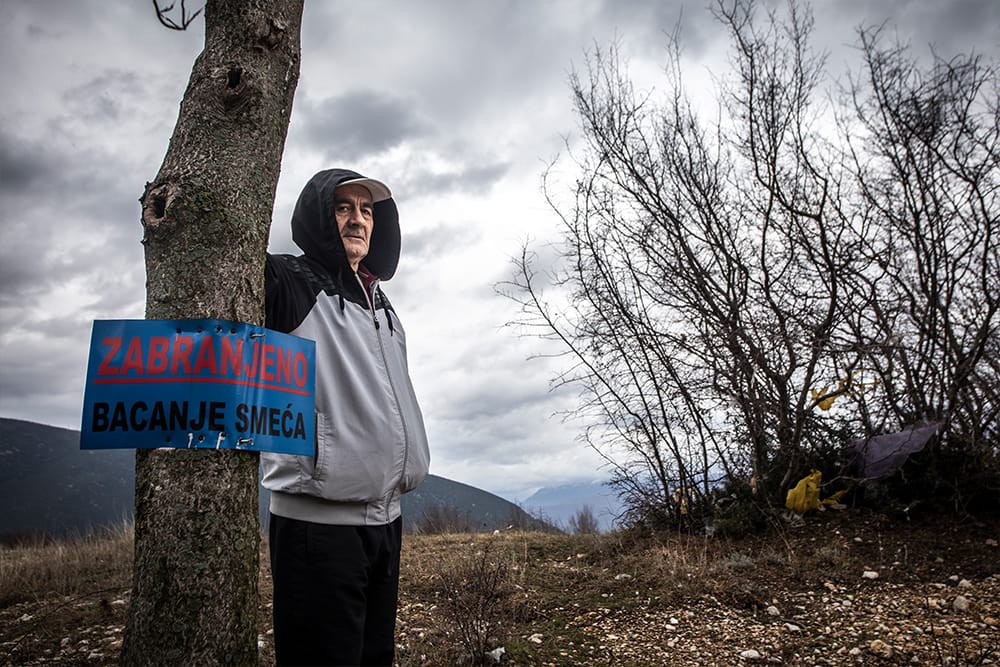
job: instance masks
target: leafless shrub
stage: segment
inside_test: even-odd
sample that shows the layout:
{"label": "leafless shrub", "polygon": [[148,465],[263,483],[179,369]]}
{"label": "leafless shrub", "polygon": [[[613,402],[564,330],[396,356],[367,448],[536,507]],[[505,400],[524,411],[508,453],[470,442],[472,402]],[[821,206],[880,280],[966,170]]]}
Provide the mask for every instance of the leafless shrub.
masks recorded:
{"label": "leafless shrub", "polygon": [[514,609],[515,584],[509,559],[502,551],[494,549],[494,541],[488,541],[480,545],[473,545],[474,551],[444,564],[438,575],[443,601],[441,605],[447,619],[455,630],[462,645],[475,664],[485,664],[489,658],[488,653],[504,643]]}
{"label": "leafless shrub", "polygon": [[569,532],[576,535],[588,535],[600,533],[598,521],[590,505],[585,505],[569,519]]}
{"label": "leafless shrub", "polygon": [[438,504],[439,505],[431,505],[424,509],[421,515],[416,521],[413,532],[420,534],[434,535],[443,534],[470,533],[476,531],[472,520],[467,512],[464,512],[455,506]]}

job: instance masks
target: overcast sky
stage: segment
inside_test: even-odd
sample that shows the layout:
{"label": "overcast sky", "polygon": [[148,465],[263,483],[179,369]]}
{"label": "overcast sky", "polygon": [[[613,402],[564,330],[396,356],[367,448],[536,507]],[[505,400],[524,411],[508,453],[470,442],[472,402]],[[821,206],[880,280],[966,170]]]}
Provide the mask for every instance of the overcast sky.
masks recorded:
{"label": "overcast sky", "polygon": [[[395,278],[383,286],[407,328],[411,369],[432,445],[432,472],[520,501],[540,487],[604,478],[598,457],[575,439],[580,426],[552,415],[574,405],[572,391],[549,392],[554,362],[527,359],[543,348],[503,325],[516,315],[513,304],[494,293],[526,239],[536,246],[558,239],[557,216],[543,203],[539,179],[546,164],[563,154],[557,173],[572,178],[564,145],[578,134],[568,84],[570,71],[583,68],[586,51],[617,39],[636,79],[650,85],[664,62],[664,33],[679,23],[688,86],[707,91],[713,74],[724,77],[728,43],[701,0],[496,0],[435,2],[311,0],[306,3],[302,35],[302,65],[275,204],[269,251],[297,253],[287,228],[291,209],[304,182],[319,169],[341,165],[383,180],[392,188],[402,216],[403,258]],[[161,164],[192,64],[204,41],[201,18],[184,34],[160,27],[148,2],[5,0],[0,5],[0,311],[0,415],[79,430],[91,322],[96,319],[142,319],[144,312],[144,271],[138,198]],[[817,47],[831,51],[830,70],[839,74],[850,61],[856,25],[886,21],[923,56],[934,46],[942,56],[973,48],[993,57],[1000,51],[1000,3],[996,0],[828,0],[816,2]]]}

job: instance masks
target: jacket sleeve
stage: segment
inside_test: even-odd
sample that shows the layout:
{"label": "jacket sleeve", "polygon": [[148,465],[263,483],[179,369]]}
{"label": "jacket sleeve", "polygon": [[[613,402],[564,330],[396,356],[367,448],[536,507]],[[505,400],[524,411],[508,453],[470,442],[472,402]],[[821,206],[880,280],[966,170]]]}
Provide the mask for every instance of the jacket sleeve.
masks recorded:
{"label": "jacket sleeve", "polygon": [[288,255],[275,255],[267,254],[264,273],[265,293],[265,326],[270,329],[286,333],[295,330],[307,315],[315,303],[317,290],[311,286],[300,266],[298,258]]}

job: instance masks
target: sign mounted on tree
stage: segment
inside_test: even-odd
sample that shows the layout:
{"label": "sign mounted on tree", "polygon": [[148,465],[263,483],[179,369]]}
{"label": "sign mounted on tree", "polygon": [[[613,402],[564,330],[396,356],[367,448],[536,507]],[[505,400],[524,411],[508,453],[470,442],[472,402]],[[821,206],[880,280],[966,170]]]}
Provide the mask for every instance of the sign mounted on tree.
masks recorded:
{"label": "sign mounted on tree", "polygon": [[81,449],[128,448],[223,448],[310,455],[314,452],[314,392],[315,342],[249,324],[207,319],[200,320],[95,320],[90,348],[81,433]]}

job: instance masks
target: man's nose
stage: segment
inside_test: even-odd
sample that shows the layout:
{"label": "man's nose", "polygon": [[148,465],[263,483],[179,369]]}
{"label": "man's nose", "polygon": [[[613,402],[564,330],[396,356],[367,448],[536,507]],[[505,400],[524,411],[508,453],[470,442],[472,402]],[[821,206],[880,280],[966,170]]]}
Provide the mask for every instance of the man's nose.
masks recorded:
{"label": "man's nose", "polygon": [[363,216],[362,211],[360,206],[355,205],[351,206],[348,221],[355,224],[361,224],[363,221]]}

